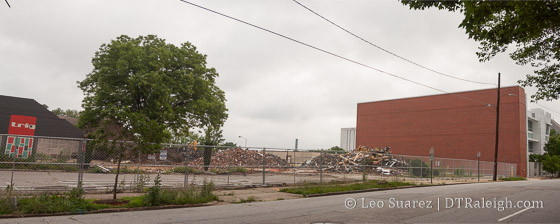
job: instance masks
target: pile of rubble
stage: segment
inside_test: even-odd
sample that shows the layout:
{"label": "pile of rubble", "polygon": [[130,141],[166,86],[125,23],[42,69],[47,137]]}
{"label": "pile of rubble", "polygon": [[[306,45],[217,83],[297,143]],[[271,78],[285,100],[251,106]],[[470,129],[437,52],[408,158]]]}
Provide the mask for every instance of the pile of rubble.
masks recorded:
{"label": "pile of rubble", "polygon": [[[226,150],[220,150],[212,154],[210,166],[262,166],[263,162],[263,158],[262,153],[257,151],[244,149],[240,148],[230,148]],[[267,152],[265,160],[267,167],[277,167],[290,165],[285,160],[275,155],[269,154]],[[203,159],[202,157],[194,160],[191,164],[198,165],[204,165]]]}
{"label": "pile of rubble", "polygon": [[339,172],[343,171],[348,172],[361,172],[367,164],[369,170],[378,171],[377,167],[381,166],[386,167],[392,167],[403,166],[405,165],[405,161],[393,157],[390,152],[390,147],[382,147],[384,148],[376,147],[372,148],[361,146],[352,151],[344,154],[337,154],[323,153],[322,156],[317,156],[312,159],[305,162],[300,166],[305,167],[310,167],[317,168],[322,167],[324,171],[328,171]]}

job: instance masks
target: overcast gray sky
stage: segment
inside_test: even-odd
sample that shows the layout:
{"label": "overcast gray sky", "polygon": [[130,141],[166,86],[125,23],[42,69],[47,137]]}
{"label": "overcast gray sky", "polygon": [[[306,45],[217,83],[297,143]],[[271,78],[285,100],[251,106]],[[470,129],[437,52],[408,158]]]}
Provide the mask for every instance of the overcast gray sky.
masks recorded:
{"label": "overcast gray sky", "polygon": [[[80,109],[83,95],[76,82],[83,79],[92,70],[91,59],[101,45],[123,34],[133,37],[154,34],[176,45],[188,41],[195,45],[201,53],[208,55],[208,64],[220,73],[217,84],[226,94],[229,117],[224,127],[224,139],[243,145],[245,141],[237,137],[241,135],[247,138],[249,146],[294,147],[294,139],[299,138],[299,148],[310,149],[331,147],[339,144],[340,128],[355,127],[357,103],[440,93],[432,89],[406,82],[303,46],[243,24],[208,12],[176,0],[108,0],[53,1],[9,0],[12,9],[0,1],[0,94],[34,99],[52,108]],[[502,73],[502,86],[514,85],[534,69],[528,66],[518,66],[505,53],[488,62],[480,64],[475,54],[479,45],[458,28],[462,14],[436,10],[413,11],[396,0],[377,1],[355,0],[300,0],[300,2],[349,30],[386,49],[418,63],[448,74],[467,79],[496,83],[498,71]],[[192,2],[260,26],[368,65],[448,92],[492,88],[492,86],[470,83],[441,76],[404,62],[357,39],[319,18],[290,0],[243,0],[238,1],[214,0],[193,0]],[[560,113],[560,104],[556,101],[539,103]],[[527,95],[533,94],[536,88],[526,88]],[[529,108],[540,107],[535,104],[529,104]],[[556,112],[552,117],[560,117]]]}

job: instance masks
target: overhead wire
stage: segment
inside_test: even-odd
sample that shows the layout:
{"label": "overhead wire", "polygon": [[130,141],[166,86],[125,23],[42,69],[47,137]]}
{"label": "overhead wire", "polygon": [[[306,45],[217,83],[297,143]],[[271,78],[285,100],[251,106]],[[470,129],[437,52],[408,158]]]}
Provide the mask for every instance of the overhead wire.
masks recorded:
{"label": "overhead wire", "polygon": [[411,80],[379,69],[345,57],[306,43],[287,36],[270,30],[236,18],[219,12],[196,4],[185,0],[179,0],[179,1],[213,13],[233,20],[261,30],[278,36],[308,47],[347,61],[379,72],[396,78],[428,88],[447,94],[452,95],[456,97],[482,104],[485,106],[491,105],[491,104],[478,100],[445,91],[434,87]]}
{"label": "overhead wire", "polygon": [[467,79],[461,78],[443,73],[433,69],[427,67],[410,60],[394,53],[375,44],[361,37],[345,28],[344,28],[330,20],[318,13],[306,6],[296,0],[292,0],[296,3],[307,10],[333,25],[349,34],[370,45],[398,58],[409,63],[417,66],[424,69],[435,73],[441,75],[451,78],[463,81],[480,84],[491,85],[496,86],[496,84],[492,83],[481,82]]}

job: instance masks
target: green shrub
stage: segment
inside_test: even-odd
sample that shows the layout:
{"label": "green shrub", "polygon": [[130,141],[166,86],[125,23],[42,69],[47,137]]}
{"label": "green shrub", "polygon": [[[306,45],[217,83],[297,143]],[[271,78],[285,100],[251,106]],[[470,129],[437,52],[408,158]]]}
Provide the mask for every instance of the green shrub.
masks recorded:
{"label": "green shrub", "polygon": [[499,180],[506,181],[516,181],[527,180],[526,178],[520,177],[509,177],[505,178],[499,178]]}
{"label": "green shrub", "polygon": [[465,170],[461,167],[462,168],[455,169],[454,174],[456,176],[457,176],[461,177],[465,175]]}
{"label": "green shrub", "polygon": [[162,196],[160,193],[161,187],[161,175],[158,173],[154,180],[154,186],[149,189],[145,196],[145,204],[149,206],[156,206],[160,205]]}
{"label": "green shrub", "polygon": [[[419,177],[427,178],[431,176],[431,169],[429,163],[430,162],[423,162],[422,160],[416,159],[411,161],[409,165],[412,168],[409,168],[409,172],[410,172],[412,176]],[[438,176],[441,174],[440,173],[438,169],[434,169],[433,172],[433,176]]]}
{"label": "green shrub", "polygon": [[[179,166],[181,167],[174,167],[172,170],[173,173],[180,173],[184,174],[185,173],[185,169],[187,169],[183,166]],[[192,167],[189,167],[188,170],[189,173],[192,174],[200,174],[203,172],[199,170]]]}
{"label": "green shrub", "polygon": [[201,188],[194,187],[190,187],[185,189],[165,189],[161,187],[161,183],[158,177],[156,176],[154,187],[152,187],[143,195],[138,197],[134,197],[126,198],[131,201],[129,202],[128,207],[151,206],[165,205],[172,204],[178,205],[185,204],[195,204],[204,203],[217,200],[219,199],[213,194],[214,186],[213,182],[208,183],[205,179]]}

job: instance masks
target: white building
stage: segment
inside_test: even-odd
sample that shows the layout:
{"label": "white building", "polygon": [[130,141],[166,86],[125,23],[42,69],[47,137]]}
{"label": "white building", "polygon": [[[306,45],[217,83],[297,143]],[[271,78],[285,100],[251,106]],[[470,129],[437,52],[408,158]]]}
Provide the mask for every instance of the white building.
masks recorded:
{"label": "white building", "polygon": [[[527,158],[531,154],[544,154],[546,151],[544,147],[548,140],[550,135],[550,131],[553,129],[558,133],[560,133],[560,128],[556,122],[552,118],[551,114],[539,108],[535,108],[528,111],[527,112]],[[531,162],[527,163],[528,176],[538,176],[542,175],[542,168],[539,164]]]}
{"label": "white building", "polygon": [[351,151],[355,149],[356,147],[356,128],[341,128],[341,134],[340,143],[340,147],[344,149],[346,151]]}

